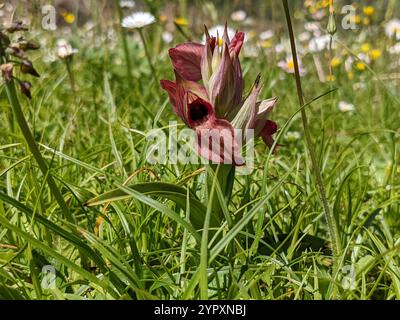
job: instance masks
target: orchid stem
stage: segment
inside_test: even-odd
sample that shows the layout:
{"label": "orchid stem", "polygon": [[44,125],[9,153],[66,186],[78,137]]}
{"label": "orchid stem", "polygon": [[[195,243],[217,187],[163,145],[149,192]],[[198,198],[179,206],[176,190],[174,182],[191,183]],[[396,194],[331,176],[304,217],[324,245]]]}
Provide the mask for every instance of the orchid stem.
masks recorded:
{"label": "orchid stem", "polygon": [[154,79],[156,82],[157,85],[159,83],[157,73],[155,68],[152,62],[151,58],[147,45],[143,32],[141,28],[139,28],[138,31],[142,41],[145,51],[146,57],[150,66]]}
{"label": "orchid stem", "polygon": [[[306,112],[304,108],[301,108],[301,114],[302,120],[306,141],[310,156],[314,173],[318,188],[319,197],[324,209],[325,217],[329,231],[330,238],[332,245],[332,250],[334,258],[339,258],[341,251],[341,240],[336,220],[331,210],[327,199],[320,168],[317,160],[315,151],[310,131]],[[287,0],[282,0],[286,17],[289,33],[290,40],[293,59],[294,64],[296,85],[300,107],[304,106],[304,100],[302,87],[300,77],[294,33],[292,25],[288,2]]]}

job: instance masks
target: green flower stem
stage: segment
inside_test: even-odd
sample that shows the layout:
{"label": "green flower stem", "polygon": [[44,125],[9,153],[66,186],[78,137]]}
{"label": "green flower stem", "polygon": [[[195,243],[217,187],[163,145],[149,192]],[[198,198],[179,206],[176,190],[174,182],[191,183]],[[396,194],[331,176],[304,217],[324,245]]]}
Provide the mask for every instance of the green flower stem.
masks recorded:
{"label": "green flower stem", "polygon": [[152,62],[151,58],[147,45],[143,32],[142,28],[139,28],[138,31],[142,41],[145,51],[146,57],[150,66],[154,79],[157,85],[159,83],[157,73],[155,68]]}
{"label": "green flower stem", "polygon": [[77,96],[76,93],[75,79],[74,76],[72,69],[72,60],[70,57],[65,60],[65,63],[68,75],[71,87],[75,101],[76,101]]}
{"label": "green flower stem", "polygon": [[[323,206],[332,245],[333,254],[335,258],[339,257],[341,252],[341,240],[336,220],[329,206],[323,182],[320,168],[317,160],[315,151],[309,128],[309,126],[306,112],[304,108],[301,109],[301,114],[306,141],[312,163],[312,166],[317,183],[320,200]],[[287,0],[282,0],[286,17],[289,33],[292,52],[295,72],[296,85],[300,107],[304,106],[304,101],[302,87],[300,77],[294,33],[291,20],[288,2]]]}
{"label": "green flower stem", "polygon": [[[132,65],[130,57],[127,39],[127,33],[125,29],[121,27],[121,35],[124,52],[125,60],[127,68],[127,77],[130,85],[132,88],[134,84],[132,74]],[[121,8],[119,0],[115,0],[116,4],[120,25],[122,24],[123,16],[122,8]]]}
{"label": "green flower stem", "polygon": [[15,86],[13,80],[12,82],[7,83],[5,87],[7,96],[12,108],[14,115],[15,119],[19,126],[31,152],[44,176],[47,182],[52,193],[59,205],[64,215],[68,222],[73,223],[75,222],[73,217],[68,207],[51,174],[49,174],[49,170],[48,166],[46,162],[42,156],[28,125],[17,97]]}
{"label": "green flower stem", "polygon": [[[235,166],[228,164],[220,164],[222,165],[211,164],[210,168],[213,174],[216,175],[216,178],[223,194],[225,203],[228,205],[230,201],[234,182],[235,174]],[[212,209],[213,213],[217,215],[218,220],[220,221],[224,218],[223,211],[219,198],[214,195],[212,203]],[[208,173],[207,182],[208,190],[210,191],[212,187],[213,179],[212,175]]]}

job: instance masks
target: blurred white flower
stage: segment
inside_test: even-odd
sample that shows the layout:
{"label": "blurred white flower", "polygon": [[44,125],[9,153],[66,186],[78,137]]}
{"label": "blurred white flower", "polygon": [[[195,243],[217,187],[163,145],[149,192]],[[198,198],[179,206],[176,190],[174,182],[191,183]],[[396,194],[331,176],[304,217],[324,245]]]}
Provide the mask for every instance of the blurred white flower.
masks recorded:
{"label": "blurred white flower", "polygon": [[300,33],[298,36],[298,38],[301,42],[305,42],[311,39],[311,34],[308,32],[307,31]]}
{"label": "blurred white flower", "polygon": [[56,53],[59,58],[64,59],[65,59],[72,56],[78,52],[78,50],[74,48],[73,49],[71,45],[68,41],[64,39],[59,39],[57,42],[57,49]]}
{"label": "blurred white flower", "polygon": [[371,60],[370,61],[370,56],[368,54],[364,53],[359,53],[357,56],[360,60],[364,62],[369,64]]}
{"label": "blurred white flower", "polygon": [[275,52],[279,54],[280,53],[281,53],[285,51],[285,45],[282,43],[280,43],[276,45],[275,48]]}
{"label": "blurred white flower", "polygon": [[154,16],[150,13],[146,12],[136,12],[124,18],[122,22],[122,27],[130,29],[142,28],[151,24],[155,22],[156,20]]}
{"label": "blurred white flower", "polygon": [[322,35],[324,36],[315,37],[310,40],[309,45],[309,50],[312,52],[320,52],[326,49],[328,46],[330,42],[330,36],[328,35]]}
{"label": "blurred white flower", "polygon": [[395,40],[400,40],[400,19],[395,18],[391,20],[385,25],[385,32],[388,37],[392,39],[393,38],[397,39]]}
{"label": "blurred white flower", "polygon": [[254,26],[254,25],[256,22],[256,20],[255,19],[251,17],[247,17],[242,23],[244,23],[242,24],[249,27]]}
{"label": "blurred white flower", "polygon": [[120,3],[120,7],[123,8],[131,9],[132,8],[135,6],[135,2],[132,0],[121,0]]}
{"label": "blurred white flower", "polygon": [[345,61],[345,70],[348,72],[350,72],[352,69],[353,64],[355,60],[352,56],[348,56]]}
{"label": "blurred white flower", "polygon": [[285,139],[289,142],[294,142],[300,139],[301,137],[301,136],[300,132],[296,131],[288,131],[285,136]]}
{"label": "blurred white flower", "polygon": [[321,31],[321,27],[319,23],[317,22],[308,22],[304,24],[304,26],[305,30],[314,34],[314,36],[320,36]]}
{"label": "blurred white flower", "polygon": [[327,10],[322,9],[320,10],[319,10],[312,14],[313,19],[320,20],[322,20],[326,15]]}
{"label": "blurred white flower", "polygon": [[[278,67],[279,67],[283,70],[288,73],[293,74],[295,73],[295,68],[293,58],[290,56],[285,59],[278,62]],[[302,76],[306,74],[306,70],[303,66],[300,57],[297,58],[299,66],[299,70],[300,76]]]}
{"label": "blurred white flower", "polygon": [[397,43],[389,49],[389,53],[392,54],[400,54],[400,42],[398,43]]}
{"label": "blurred white flower", "polygon": [[261,32],[259,35],[260,40],[264,41],[267,40],[271,39],[274,35],[274,32],[271,30],[268,30]]}
{"label": "blurred white flower", "polygon": [[247,16],[246,12],[243,10],[239,10],[234,12],[231,14],[231,20],[235,22],[241,22],[245,20]]}
{"label": "blurred white flower", "polygon": [[243,54],[245,57],[254,58],[258,57],[260,53],[257,47],[253,45],[249,44],[251,45],[244,46],[243,50]]}
{"label": "blurred white flower", "polygon": [[162,38],[164,42],[168,44],[168,43],[172,42],[173,38],[173,36],[170,32],[166,31],[165,30],[162,34]]}
{"label": "blurred white flower", "polygon": [[338,107],[341,112],[346,113],[351,113],[355,111],[355,109],[354,105],[348,102],[344,101],[340,101]]}

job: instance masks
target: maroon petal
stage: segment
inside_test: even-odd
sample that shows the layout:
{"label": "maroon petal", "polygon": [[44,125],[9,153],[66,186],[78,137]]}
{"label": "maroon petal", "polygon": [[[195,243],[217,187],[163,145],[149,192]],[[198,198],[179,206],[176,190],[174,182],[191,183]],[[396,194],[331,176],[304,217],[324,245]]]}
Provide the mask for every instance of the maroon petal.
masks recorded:
{"label": "maroon petal", "polygon": [[229,50],[230,52],[235,54],[236,56],[236,58],[239,54],[241,49],[244,42],[245,34],[244,32],[237,32],[234,37],[231,41],[229,45]]}
{"label": "maroon petal", "polygon": [[204,50],[204,45],[196,43],[186,43],[177,46],[169,50],[169,54],[172,61],[174,67],[183,78],[187,80],[193,81],[197,81],[201,80],[201,60]]}
{"label": "maroon petal", "polygon": [[[276,133],[278,129],[278,127],[276,123],[270,120],[266,120],[265,123],[264,127],[261,132],[261,136],[266,145],[271,149],[272,148],[274,144],[274,140],[272,136],[272,135]],[[273,152],[276,152],[277,150],[281,145],[277,144],[276,144],[273,150]]]}
{"label": "maroon petal", "polygon": [[209,113],[214,113],[213,107],[208,102],[208,97],[205,87],[195,82],[186,80],[182,77],[175,70],[176,82],[171,81],[167,80],[161,80],[160,83],[163,89],[167,91],[174,111],[188,126],[193,127],[192,123],[189,117],[188,108],[188,99],[195,100],[194,96],[199,99],[210,105],[211,110]]}

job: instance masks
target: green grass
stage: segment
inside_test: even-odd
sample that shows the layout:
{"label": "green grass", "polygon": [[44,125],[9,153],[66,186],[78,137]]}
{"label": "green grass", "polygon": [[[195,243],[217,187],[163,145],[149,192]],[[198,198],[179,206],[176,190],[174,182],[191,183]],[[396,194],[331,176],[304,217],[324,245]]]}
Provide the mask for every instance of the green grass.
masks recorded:
{"label": "green grass", "polygon": [[[144,136],[151,128],[168,128],[169,121],[176,120],[165,94],[154,78],[173,79],[173,74],[167,53],[170,46],[185,41],[178,31],[170,45],[164,44],[160,37],[164,27],[160,22],[143,30],[157,75],[153,74],[137,33],[128,34],[128,50],[132,65],[131,80],[127,74],[124,48],[120,30],[116,28],[117,44],[108,40],[95,47],[96,37],[114,25],[97,19],[95,33],[92,38],[81,28],[67,37],[79,50],[72,63],[77,97],[72,94],[66,67],[60,60],[44,64],[45,48],[30,55],[41,75],[40,80],[33,80],[33,100],[18,96],[33,135],[75,222],[64,216],[11,113],[11,108],[2,83],[0,92],[0,298],[35,299],[369,299],[400,299],[400,171],[398,110],[399,106],[398,80],[386,81],[392,57],[386,52],[388,41],[383,34],[373,30],[366,31],[366,41],[383,50],[383,56],[364,71],[354,71],[354,78],[349,80],[343,65],[333,71],[337,79],[332,83],[320,83],[310,52],[302,58],[309,72],[302,79],[305,101],[314,101],[305,106],[330,207],[338,222],[343,252],[334,262],[329,241],[329,234],[320,202],[303,133],[294,79],[275,66],[280,59],[276,53],[261,50],[256,58],[241,56],[247,91],[260,71],[264,85],[261,97],[279,96],[279,103],[271,116],[280,126],[278,142],[284,146],[272,155],[260,140],[256,147],[256,169],[248,176],[236,176],[230,203],[226,201],[216,178],[210,196],[207,191],[207,180],[213,175],[202,165],[151,165],[144,160],[149,143]],[[350,33],[342,32],[334,54],[344,56],[355,50],[360,32]],[[273,28],[285,38],[285,23],[280,1],[274,1]],[[56,271],[56,288],[44,288],[42,267],[52,265]],[[51,49],[58,35],[36,28],[32,34],[37,39],[45,39]],[[339,112],[337,105],[341,100],[350,101],[357,107],[353,114]],[[185,27],[187,32],[200,38],[201,27]],[[216,198],[223,213],[217,217],[211,213]],[[286,139],[288,131],[301,132],[300,140]],[[298,19],[293,21],[297,32],[301,32],[304,20]],[[206,22],[210,24],[226,20],[222,8],[220,20]],[[353,286],[347,286],[349,277],[354,271]],[[322,65],[327,69],[328,61],[321,55]]]}

